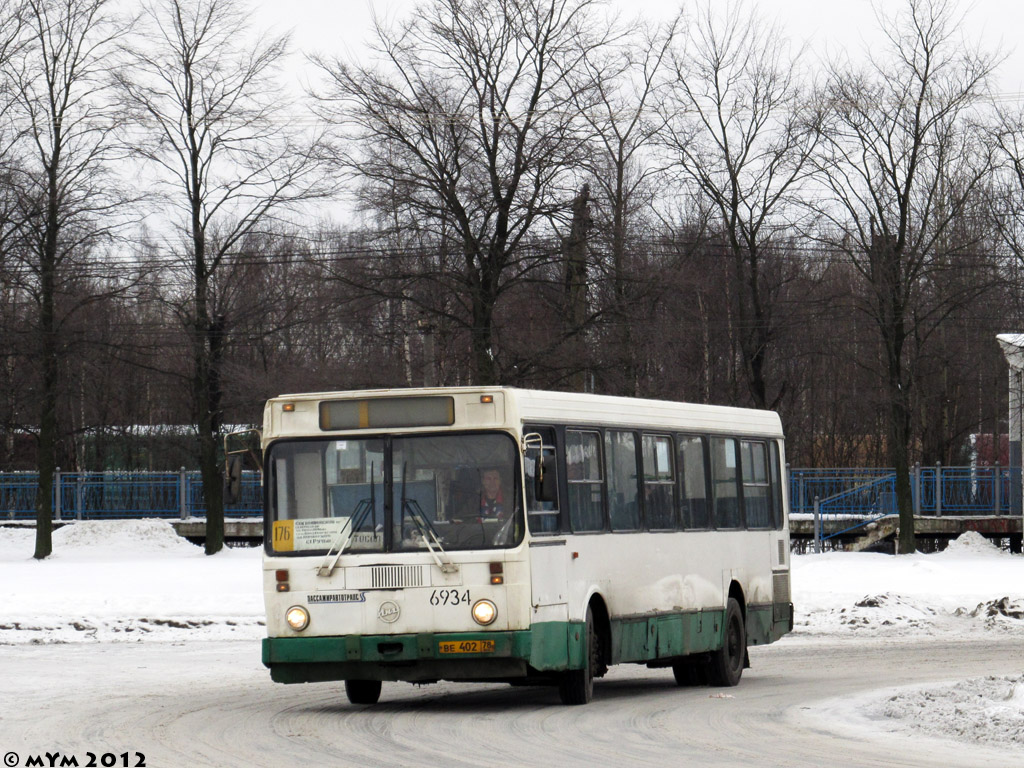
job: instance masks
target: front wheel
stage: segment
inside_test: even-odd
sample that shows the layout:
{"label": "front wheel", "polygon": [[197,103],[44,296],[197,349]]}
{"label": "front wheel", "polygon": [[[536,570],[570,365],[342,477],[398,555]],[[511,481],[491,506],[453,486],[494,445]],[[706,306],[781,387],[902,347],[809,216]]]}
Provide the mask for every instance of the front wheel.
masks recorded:
{"label": "front wheel", "polygon": [[369,680],[345,680],[345,686],[346,694],[349,700],[352,704],[365,705],[371,705],[377,703],[379,699],[382,687],[381,681]]}
{"label": "front wheel", "polygon": [[589,607],[586,614],[584,659],[585,665],[583,669],[564,672],[559,681],[559,694],[562,703],[566,705],[579,705],[586,704],[591,701],[593,694],[594,671],[597,667],[600,659],[600,653],[597,634],[594,624],[592,611]]}
{"label": "front wheel", "polygon": [[708,671],[711,684],[722,687],[736,686],[741,678],[746,654],[746,645],[745,628],[742,611],[736,599],[729,597],[727,605],[725,623],[725,634],[722,647],[713,654]]}

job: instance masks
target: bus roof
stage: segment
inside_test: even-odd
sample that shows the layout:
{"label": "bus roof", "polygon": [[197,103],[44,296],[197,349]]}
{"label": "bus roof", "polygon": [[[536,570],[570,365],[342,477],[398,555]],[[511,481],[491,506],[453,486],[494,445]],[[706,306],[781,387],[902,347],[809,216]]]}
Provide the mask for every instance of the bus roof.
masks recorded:
{"label": "bus roof", "polygon": [[500,386],[468,386],[462,387],[407,388],[285,394],[271,400],[268,404],[278,401],[299,401],[358,398],[427,396],[432,395],[504,393],[522,422],[541,423],[564,423],[600,426],[640,426],[655,429],[734,433],[783,437],[780,416],[772,411],[658,400],[578,393],[520,389]]}

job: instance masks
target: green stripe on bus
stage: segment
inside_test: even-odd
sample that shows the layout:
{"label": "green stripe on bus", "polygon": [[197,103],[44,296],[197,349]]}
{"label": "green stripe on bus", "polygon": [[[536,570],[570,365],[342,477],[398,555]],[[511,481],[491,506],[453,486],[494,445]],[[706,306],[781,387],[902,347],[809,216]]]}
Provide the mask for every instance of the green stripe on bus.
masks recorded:
{"label": "green stripe on bus", "polygon": [[583,667],[584,659],[583,645],[585,636],[585,624],[581,622],[572,623],[562,622],[544,622],[531,625],[531,652],[529,658],[531,667],[539,671],[557,671],[569,669],[579,669]]}
{"label": "green stripe on bus", "polygon": [[632,617],[611,621],[612,649],[612,663],[644,662],[713,650],[721,645],[724,611],[709,610],[696,612],[664,614],[646,617]]}
{"label": "green stripe on bus", "polygon": [[[527,631],[312,637],[264,638],[262,648],[263,665],[403,662],[435,660],[454,661],[464,660],[517,659],[527,661],[535,671],[550,672],[583,668],[585,625],[581,622],[545,622],[535,624]],[[706,611],[617,619],[611,620],[612,663],[646,662],[715,650],[721,646],[725,611]],[[772,643],[790,629],[792,619],[787,615],[786,621],[773,621],[773,606],[747,606],[746,623],[748,646]],[[494,642],[494,651],[446,654],[440,652],[440,643],[461,643],[486,640]]]}

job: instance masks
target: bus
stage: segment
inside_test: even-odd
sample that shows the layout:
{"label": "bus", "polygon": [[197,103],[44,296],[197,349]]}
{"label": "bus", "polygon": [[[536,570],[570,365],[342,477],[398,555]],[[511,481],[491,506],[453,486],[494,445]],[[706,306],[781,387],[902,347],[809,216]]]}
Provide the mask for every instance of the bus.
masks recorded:
{"label": "bus", "polygon": [[289,684],[341,680],[352,704],[375,704],[385,682],[483,681],[557,686],[562,703],[579,706],[592,700],[594,681],[617,663],[671,669],[679,685],[735,686],[749,663],[748,646],[770,643],[792,630],[784,440],[779,418],[774,412],[629,398],[496,387],[457,387],[294,394],[273,398],[266,404],[261,441],[265,507],[263,574],[267,620],[261,656],[274,681]]}

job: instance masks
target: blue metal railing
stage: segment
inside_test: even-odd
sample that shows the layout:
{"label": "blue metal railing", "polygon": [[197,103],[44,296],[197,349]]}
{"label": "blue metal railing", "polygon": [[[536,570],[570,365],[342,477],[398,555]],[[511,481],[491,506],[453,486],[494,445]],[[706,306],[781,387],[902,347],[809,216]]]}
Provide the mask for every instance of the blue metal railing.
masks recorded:
{"label": "blue metal railing", "polygon": [[[205,517],[201,478],[199,472],[132,472],[56,473],[54,492],[54,518],[90,520],[147,517],[174,518]],[[34,473],[0,473],[0,520],[34,520],[38,486],[38,475]],[[226,507],[225,515],[230,518],[262,516],[262,491],[258,472],[243,472],[241,502]]]}
{"label": "blue metal railing", "polygon": [[[63,519],[92,519],[146,517],[202,517],[206,515],[199,472],[170,472],[58,473],[54,490],[55,512]],[[790,514],[812,514],[816,497],[822,518],[870,521],[895,512],[895,475],[892,469],[879,468],[807,469],[789,469]],[[1003,467],[917,467],[912,468],[911,485],[915,514],[928,515],[982,516],[1011,514],[1013,494],[1020,488],[1020,470]],[[0,473],[0,519],[33,520],[37,486],[37,473]],[[243,473],[243,499],[225,510],[228,517],[249,517],[262,515],[262,496],[259,473]]]}
{"label": "blue metal railing", "polygon": [[[896,477],[893,469],[790,469],[790,513],[815,515],[815,537],[819,542],[844,534],[887,516],[898,514],[896,499]],[[995,467],[923,467],[915,464],[910,473],[911,496],[914,514],[929,516],[997,516],[1020,512],[1014,501],[1020,489],[1020,468]],[[830,534],[823,533],[827,523]]]}
{"label": "blue metal railing", "polygon": [[812,514],[814,506],[814,499],[830,500],[832,504],[830,511],[834,514],[871,515],[877,511],[878,494],[889,490],[886,483],[894,478],[893,470],[880,468],[851,469],[847,468],[827,469],[802,469],[791,469],[789,473],[790,495],[790,512]]}
{"label": "blue metal railing", "polygon": [[[1020,469],[1004,467],[942,467],[937,465],[930,467],[911,467],[911,492],[916,514],[970,516],[1011,514],[1011,490],[1019,481]],[[884,494],[895,494],[895,472],[891,469],[814,469],[794,468],[789,470],[790,512],[811,514],[815,497],[823,504],[827,501],[830,513],[869,515],[874,512]]]}

